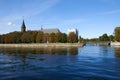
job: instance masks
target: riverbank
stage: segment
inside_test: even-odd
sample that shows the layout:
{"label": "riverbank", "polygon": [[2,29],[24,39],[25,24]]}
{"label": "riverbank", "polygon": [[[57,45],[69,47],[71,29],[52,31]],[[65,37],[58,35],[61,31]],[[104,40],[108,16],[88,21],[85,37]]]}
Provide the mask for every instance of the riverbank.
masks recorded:
{"label": "riverbank", "polygon": [[111,46],[119,46],[120,48],[120,42],[111,42]]}
{"label": "riverbank", "polygon": [[105,46],[110,46],[110,42],[88,42],[88,44],[92,44],[96,46],[96,45]]}
{"label": "riverbank", "polygon": [[30,44],[0,44],[0,47],[10,47],[21,48],[19,47],[26,48],[36,48],[49,47],[83,47],[84,45],[84,43],[34,43],[36,44],[32,43]]}

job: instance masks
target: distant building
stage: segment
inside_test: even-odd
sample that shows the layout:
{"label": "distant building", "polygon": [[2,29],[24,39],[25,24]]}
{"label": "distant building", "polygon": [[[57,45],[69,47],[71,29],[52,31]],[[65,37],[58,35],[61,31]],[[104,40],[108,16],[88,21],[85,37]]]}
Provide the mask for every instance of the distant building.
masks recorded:
{"label": "distant building", "polygon": [[23,21],[21,27],[21,32],[25,32],[26,30],[26,28],[24,20]]}
{"label": "distant building", "polygon": [[[43,33],[48,33],[48,34],[52,33],[56,33],[60,32],[60,30],[56,28],[48,29],[43,29],[41,25],[41,30],[33,30],[36,31],[43,31]],[[26,28],[24,20],[23,21],[21,27],[21,32],[26,32]],[[30,29],[30,31],[31,31],[31,30]]]}
{"label": "distant building", "polygon": [[56,28],[52,28],[54,29],[44,29],[40,30],[43,31],[45,33],[51,34],[52,33],[56,33],[60,32],[60,30]]}
{"label": "distant building", "polygon": [[72,29],[68,29],[68,33],[73,32],[78,36],[78,30],[74,28],[70,28]]}

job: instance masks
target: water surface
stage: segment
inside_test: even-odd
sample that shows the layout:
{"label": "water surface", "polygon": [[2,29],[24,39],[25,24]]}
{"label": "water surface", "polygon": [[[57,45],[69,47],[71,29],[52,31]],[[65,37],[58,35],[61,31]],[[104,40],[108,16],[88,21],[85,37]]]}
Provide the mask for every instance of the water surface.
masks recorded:
{"label": "water surface", "polygon": [[44,48],[36,49],[10,48],[0,48],[0,80],[120,80],[120,47],[101,46],[96,46],[88,45],[81,48],[74,48],[76,47],[70,48]]}

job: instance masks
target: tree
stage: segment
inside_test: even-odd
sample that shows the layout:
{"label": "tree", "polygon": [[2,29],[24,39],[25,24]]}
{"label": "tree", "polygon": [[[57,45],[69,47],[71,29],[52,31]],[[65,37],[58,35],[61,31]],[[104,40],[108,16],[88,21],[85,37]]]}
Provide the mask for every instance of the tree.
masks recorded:
{"label": "tree", "polygon": [[99,38],[100,41],[109,41],[109,38],[107,34],[106,33],[101,36]]}
{"label": "tree", "polygon": [[36,43],[36,37],[38,33],[37,31],[33,31],[31,37],[31,41],[32,43]]}
{"label": "tree", "polygon": [[32,32],[30,31],[26,31],[28,32],[23,32],[23,36],[22,34],[21,39],[22,43],[31,43],[32,41],[31,40],[32,36]]}
{"label": "tree", "polygon": [[114,41],[114,36],[112,35],[110,35],[109,38],[110,41]]}
{"label": "tree", "polygon": [[0,43],[2,43],[2,35],[0,35]]}
{"label": "tree", "polygon": [[74,43],[78,42],[78,37],[74,32],[70,32],[68,36],[67,41],[70,43]]}
{"label": "tree", "polygon": [[114,36],[115,40],[116,41],[120,42],[120,27],[116,27],[114,31],[115,37]]}
{"label": "tree", "polygon": [[4,41],[5,35],[0,35],[0,43],[6,43]]}
{"label": "tree", "polygon": [[80,35],[79,37],[79,42],[84,42],[84,37],[83,39]]}
{"label": "tree", "polygon": [[50,33],[48,40],[48,42],[53,43],[57,42],[56,41],[55,38],[55,36],[56,38],[55,33]]}
{"label": "tree", "polygon": [[48,43],[49,39],[49,34],[48,33],[44,33],[43,40],[44,43]]}
{"label": "tree", "polygon": [[36,43],[42,43],[43,42],[43,38],[44,34],[42,31],[39,31],[36,37]]}
{"label": "tree", "polygon": [[22,33],[20,32],[13,32],[10,34],[12,38],[12,43],[21,43],[21,39]]}
{"label": "tree", "polygon": [[4,38],[4,42],[7,43],[12,43],[13,39],[11,35],[10,34],[12,33],[7,33],[9,34],[5,34]]}
{"label": "tree", "polygon": [[62,38],[62,33],[59,32],[55,34],[55,42],[61,42]]}
{"label": "tree", "polygon": [[62,43],[66,43],[67,41],[67,35],[68,34],[62,33],[61,37],[61,41]]}
{"label": "tree", "polygon": [[[22,33],[20,32],[18,32],[14,31],[16,32],[12,32],[4,35],[4,41],[6,43],[20,43],[21,42],[21,38],[20,40]],[[2,40],[3,42],[3,39],[1,39]]]}

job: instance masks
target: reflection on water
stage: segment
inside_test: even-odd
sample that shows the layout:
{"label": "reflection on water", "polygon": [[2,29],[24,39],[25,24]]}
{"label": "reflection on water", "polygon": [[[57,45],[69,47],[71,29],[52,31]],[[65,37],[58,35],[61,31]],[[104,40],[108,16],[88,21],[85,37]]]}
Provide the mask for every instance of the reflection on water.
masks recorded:
{"label": "reflection on water", "polygon": [[116,47],[114,48],[115,56],[115,57],[120,58],[120,47]]}
{"label": "reflection on water", "polygon": [[112,56],[110,57],[114,57],[114,49],[109,46],[101,46],[98,48],[101,50],[99,50],[101,54],[102,52],[101,56],[102,54],[105,58],[105,55],[107,57]]}
{"label": "reflection on water", "polygon": [[119,80],[120,78],[120,48],[113,47],[107,46],[96,46],[88,45],[81,48],[72,47],[70,48],[43,48],[35,49],[27,48],[0,48],[0,80]]}
{"label": "reflection on water", "polygon": [[[26,56],[37,54],[35,55],[39,55],[40,53],[40,55],[44,54],[55,55],[78,55],[78,48],[76,47],[70,47],[68,48],[0,48],[0,53],[7,54],[9,56],[16,56],[14,57],[19,56],[23,62],[24,61],[29,57]],[[38,59],[41,60],[41,61],[45,59],[43,58]],[[31,59],[36,59],[34,58],[28,58]]]}
{"label": "reflection on water", "polygon": [[71,47],[67,48],[0,48],[0,53],[4,53],[11,54],[19,53],[23,55],[23,57],[26,53],[39,54],[52,54],[65,55],[69,55],[67,54],[72,55],[78,55],[78,48],[76,47]]}

